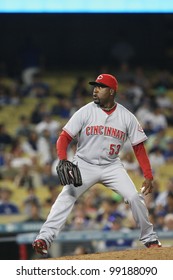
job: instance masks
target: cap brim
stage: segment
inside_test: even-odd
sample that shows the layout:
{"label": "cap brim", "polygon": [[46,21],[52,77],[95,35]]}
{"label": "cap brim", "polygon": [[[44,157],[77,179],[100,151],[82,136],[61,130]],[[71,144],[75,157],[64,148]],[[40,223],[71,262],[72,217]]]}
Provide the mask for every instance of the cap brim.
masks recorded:
{"label": "cap brim", "polygon": [[97,86],[101,86],[108,87],[108,86],[102,83],[100,83],[93,81],[94,82],[89,82],[90,85]]}

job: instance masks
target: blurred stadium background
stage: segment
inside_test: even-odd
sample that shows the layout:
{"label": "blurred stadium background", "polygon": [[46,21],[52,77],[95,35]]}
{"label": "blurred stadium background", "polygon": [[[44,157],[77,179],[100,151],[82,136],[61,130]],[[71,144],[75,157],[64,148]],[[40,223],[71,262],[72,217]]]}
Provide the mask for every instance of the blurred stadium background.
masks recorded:
{"label": "blurred stadium background", "polygon": [[[29,138],[20,131],[34,130],[38,124],[32,120],[33,111],[38,111],[42,103],[46,114],[58,123],[57,131],[59,131],[70,115],[82,105],[91,100],[91,90],[88,86],[88,81],[101,72],[110,72],[118,77],[119,83],[119,100],[135,113],[147,103],[155,118],[155,125],[149,126],[149,118],[143,124],[149,137],[146,146],[151,157],[156,181],[156,190],[152,199],[148,202],[151,218],[159,231],[160,237],[166,246],[172,245],[173,229],[173,204],[171,200],[173,195],[173,177],[172,173],[173,161],[173,92],[173,40],[172,36],[173,24],[173,7],[167,5],[167,1],[158,1],[154,1],[154,6],[149,5],[149,1],[133,1],[134,6],[128,6],[127,2],[115,1],[120,5],[116,7],[114,1],[104,1],[93,1],[85,7],[83,1],[73,1],[75,5],[71,8],[71,1],[64,1],[65,7],[51,6],[53,2],[49,1],[51,7],[46,7],[46,1],[42,1],[42,6],[32,7],[33,1],[26,6],[19,1],[1,1],[0,8],[1,41],[0,48],[0,171],[0,208],[3,202],[5,192],[7,201],[17,206],[18,212],[9,211],[0,213],[0,259],[23,259],[35,257],[31,249],[32,237],[37,233],[61,187],[55,179],[54,165],[56,161],[54,146],[56,140],[55,134],[51,135],[49,142],[52,148],[50,161],[40,160],[41,154],[27,153],[26,146]],[[134,225],[128,210],[124,208],[121,198],[107,191],[99,185],[88,193],[86,209],[81,210],[82,199],[78,204],[68,222],[62,235],[52,248],[51,256],[55,257],[61,255],[112,249],[119,250],[125,247],[131,248],[140,246],[137,240],[138,230]],[[128,147],[122,156],[130,175],[139,189],[143,177]],[[121,215],[126,212],[127,216],[121,219],[125,222],[120,225],[117,218],[117,225],[122,231],[115,228],[103,234],[104,225],[115,225],[112,216],[116,209]],[[156,199],[159,194],[169,189],[169,208],[164,204],[157,204]],[[114,234],[118,242],[110,247],[105,244],[106,240],[113,238]],[[108,211],[106,223],[98,219],[101,212]],[[59,104],[64,110],[52,113],[54,104]],[[31,206],[37,206],[35,210],[37,218],[31,217]],[[103,204],[109,198],[113,208],[109,209]],[[69,150],[69,158],[73,154],[75,143]],[[29,124],[22,121],[23,116],[28,119]],[[37,136],[39,140],[43,135],[37,131]],[[35,178],[34,183],[29,183],[30,177]],[[171,225],[167,226],[166,221],[169,217]],[[28,178],[22,185],[21,178]],[[156,124],[160,117],[163,123]],[[3,138],[5,125],[5,134],[10,137]],[[161,111],[155,113],[155,106]],[[29,170],[23,170],[27,164]],[[82,210],[86,215],[81,217]],[[29,201],[26,207],[26,197]],[[98,195],[100,200],[95,200]],[[9,139],[5,143],[3,139]],[[45,172],[47,177],[43,178]]]}

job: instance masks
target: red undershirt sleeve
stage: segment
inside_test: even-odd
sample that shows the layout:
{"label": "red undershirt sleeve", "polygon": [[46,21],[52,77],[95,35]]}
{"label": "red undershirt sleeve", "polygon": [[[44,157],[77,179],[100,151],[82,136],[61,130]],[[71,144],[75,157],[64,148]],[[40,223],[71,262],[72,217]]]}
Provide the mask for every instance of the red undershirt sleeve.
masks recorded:
{"label": "red undershirt sleeve", "polygon": [[57,155],[60,160],[67,159],[67,150],[68,146],[72,140],[73,139],[66,131],[62,131],[60,134],[58,140],[57,138],[56,147]]}
{"label": "red undershirt sleeve", "polygon": [[153,177],[151,167],[148,156],[145,149],[143,142],[137,145],[133,146],[133,149],[136,157],[142,170],[144,177],[148,179],[153,179]]}

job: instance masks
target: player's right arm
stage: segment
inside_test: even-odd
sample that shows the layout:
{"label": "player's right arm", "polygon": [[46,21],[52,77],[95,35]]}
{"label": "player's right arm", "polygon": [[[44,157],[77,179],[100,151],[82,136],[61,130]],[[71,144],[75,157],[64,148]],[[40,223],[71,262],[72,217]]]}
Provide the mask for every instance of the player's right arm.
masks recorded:
{"label": "player's right arm", "polygon": [[66,161],[67,157],[67,150],[68,146],[72,140],[73,139],[66,131],[62,131],[60,134],[58,140],[57,138],[56,147],[57,155],[60,160],[64,160],[65,159]]}
{"label": "player's right arm", "polygon": [[76,136],[82,128],[84,115],[87,115],[82,113],[83,109],[82,108],[73,114],[73,115],[64,127],[57,140],[56,145],[56,149],[57,155],[60,160],[67,160],[67,150],[68,146],[72,140],[72,139],[76,137]]}

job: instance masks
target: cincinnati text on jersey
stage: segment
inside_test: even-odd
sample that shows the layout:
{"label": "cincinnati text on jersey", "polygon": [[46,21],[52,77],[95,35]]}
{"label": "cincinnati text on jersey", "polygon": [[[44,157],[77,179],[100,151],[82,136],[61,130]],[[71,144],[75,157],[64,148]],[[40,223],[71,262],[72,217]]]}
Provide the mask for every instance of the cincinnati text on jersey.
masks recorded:
{"label": "cincinnati text on jersey", "polygon": [[86,134],[87,136],[92,135],[102,135],[109,136],[120,139],[121,140],[124,142],[126,141],[126,133],[122,131],[115,128],[99,125],[97,126],[87,126],[86,129]]}

